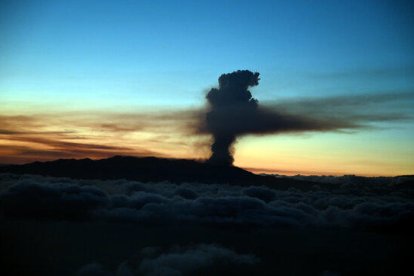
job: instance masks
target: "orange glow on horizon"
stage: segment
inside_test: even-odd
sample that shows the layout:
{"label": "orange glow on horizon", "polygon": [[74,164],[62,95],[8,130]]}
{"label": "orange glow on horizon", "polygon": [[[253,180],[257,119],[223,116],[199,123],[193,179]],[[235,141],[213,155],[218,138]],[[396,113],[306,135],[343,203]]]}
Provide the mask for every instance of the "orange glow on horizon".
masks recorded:
{"label": "orange glow on horizon", "polygon": [[[62,113],[57,112],[52,114],[0,115],[0,124],[2,128],[0,135],[0,163],[5,164],[15,163],[19,164],[37,161],[45,161],[66,158],[87,158],[96,159],[107,158],[115,155],[148,156],[202,160],[208,158],[210,139],[207,135],[198,135],[191,132],[192,114],[180,113],[178,117],[168,116],[168,114],[134,113],[119,114],[113,113]],[[358,134],[324,133],[300,135],[260,136],[241,137],[235,145],[235,165],[256,173],[291,175],[346,175],[351,174],[367,176],[391,176],[413,174],[414,162],[414,149],[409,146],[411,141],[403,141],[395,145],[393,138],[379,137],[374,133],[367,132]]]}

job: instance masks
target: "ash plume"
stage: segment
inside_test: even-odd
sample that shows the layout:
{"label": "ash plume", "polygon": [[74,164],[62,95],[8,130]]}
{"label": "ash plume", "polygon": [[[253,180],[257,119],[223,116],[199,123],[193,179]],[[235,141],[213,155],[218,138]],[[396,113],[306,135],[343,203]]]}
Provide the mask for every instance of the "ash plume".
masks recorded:
{"label": "ash plume", "polygon": [[232,165],[233,161],[232,146],[240,132],[237,128],[232,127],[238,121],[245,118],[245,113],[251,114],[255,113],[258,107],[258,101],[253,98],[248,88],[254,86],[258,85],[259,77],[259,73],[254,73],[247,70],[240,70],[227,74],[221,75],[218,80],[219,84],[219,88],[214,88],[210,90],[206,96],[211,108],[206,117],[207,129],[212,135],[214,140],[211,146],[211,156],[209,160],[210,163],[221,165]]}
{"label": "ash plume", "polygon": [[[218,80],[219,88],[213,88],[207,93],[206,98],[209,105],[206,116],[201,120],[197,130],[198,133],[211,134],[213,138],[211,149],[211,155],[208,162],[216,165],[231,166],[234,160],[233,155],[233,146],[239,136],[251,134],[258,135],[314,131],[322,132],[327,131],[337,131],[362,128],[367,127],[367,122],[401,119],[400,117],[389,118],[389,114],[382,118],[375,114],[369,118],[347,111],[335,112],[331,109],[339,104],[332,105],[328,103],[321,106],[317,106],[317,110],[309,110],[305,107],[300,107],[290,104],[282,103],[282,105],[259,105],[258,101],[252,97],[249,87],[257,86],[259,82],[259,73],[246,70],[241,70],[221,75]],[[341,103],[344,99],[338,99]],[[327,110],[327,113],[322,110]]]}

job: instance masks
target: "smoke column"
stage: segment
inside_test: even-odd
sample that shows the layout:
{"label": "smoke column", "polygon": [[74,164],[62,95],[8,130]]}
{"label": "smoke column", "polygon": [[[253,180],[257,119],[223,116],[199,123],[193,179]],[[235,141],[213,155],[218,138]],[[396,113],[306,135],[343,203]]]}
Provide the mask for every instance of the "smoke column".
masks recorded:
{"label": "smoke column", "polygon": [[218,80],[220,87],[211,89],[206,96],[209,105],[206,116],[199,122],[196,133],[211,134],[213,138],[211,149],[212,154],[208,162],[216,165],[231,166],[233,162],[233,146],[238,137],[245,135],[256,135],[310,132],[337,131],[367,127],[367,121],[382,121],[403,119],[403,117],[393,114],[374,114],[368,115],[364,113],[358,114],[353,108],[341,109],[342,105],[351,101],[354,105],[359,103],[362,99],[350,98],[336,98],[332,100],[319,101],[313,102],[309,100],[298,106],[286,103],[282,103],[278,105],[258,105],[258,101],[252,96],[248,88],[258,85],[259,79],[259,73],[246,70],[241,70],[221,75]]}
{"label": "smoke column", "polygon": [[211,156],[208,161],[213,164],[229,166],[233,164],[232,146],[240,132],[237,126],[241,125],[241,120],[248,118],[256,112],[258,107],[258,101],[253,98],[248,88],[254,86],[258,85],[259,77],[259,73],[246,70],[241,70],[230,73],[221,75],[218,80],[219,84],[219,88],[214,88],[210,90],[206,96],[210,107],[206,117],[206,123],[207,129],[212,135],[214,140],[211,146]]}

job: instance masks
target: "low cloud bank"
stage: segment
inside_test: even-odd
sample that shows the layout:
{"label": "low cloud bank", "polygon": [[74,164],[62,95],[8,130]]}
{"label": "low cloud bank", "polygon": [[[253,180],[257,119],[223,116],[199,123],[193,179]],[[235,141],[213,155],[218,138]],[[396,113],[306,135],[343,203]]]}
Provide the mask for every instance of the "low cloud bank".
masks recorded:
{"label": "low cloud bank", "polygon": [[164,250],[157,247],[150,247],[144,248],[135,256],[133,256],[119,265],[116,273],[111,273],[98,263],[91,263],[80,268],[77,274],[78,276],[95,275],[115,275],[119,276],[146,275],[201,275],[217,275],[218,272],[222,275],[227,272],[235,273],[238,271],[242,272],[244,268],[257,264],[259,260],[256,256],[245,254],[239,254],[228,248],[213,244],[201,244],[189,247],[176,247]]}
{"label": "low cloud bank", "polygon": [[0,213],[5,218],[25,218],[63,220],[97,220],[117,222],[136,222],[141,224],[156,225],[179,223],[219,225],[260,226],[298,226],[335,227],[400,227],[411,226],[414,219],[413,189],[397,187],[391,184],[383,185],[369,185],[356,183],[342,184],[341,188],[329,190],[314,186],[312,190],[304,192],[293,188],[284,191],[261,186],[246,187],[212,184],[189,183],[177,184],[164,182],[160,183],[144,183],[123,180],[105,181],[79,180],[34,176],[20,176],[8,174],[0,174]]}

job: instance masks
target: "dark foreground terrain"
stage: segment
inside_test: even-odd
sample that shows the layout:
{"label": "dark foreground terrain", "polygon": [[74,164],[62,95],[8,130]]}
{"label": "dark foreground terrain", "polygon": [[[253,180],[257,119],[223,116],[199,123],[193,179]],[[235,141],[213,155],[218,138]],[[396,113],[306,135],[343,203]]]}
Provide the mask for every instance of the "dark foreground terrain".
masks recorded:
{"label": "dark foreground terrain", "polygon": [[336,177],[304,177],[258,176],[238,168],[218,167],[187,160],[147,159],[122,157],[100,160],[65,160],[16,166],[3,167],[0,177],[0,275],[280,275],[399,275],[411,269],[414,223],[414,191],[411,176],[390,178]]}
{"label": "dark foreground terrain", "polygon": [[249,228],[241,227],[220,227],[187,225],[163,226],[151,226],[129,223],[41,221],[9,221],[1,224],[1,267],[2,275],[77,275],[144,275],[402,275],[411,268],[411,255],[414,242],[411,234],[400,235],[341,229],[258,227]]}

